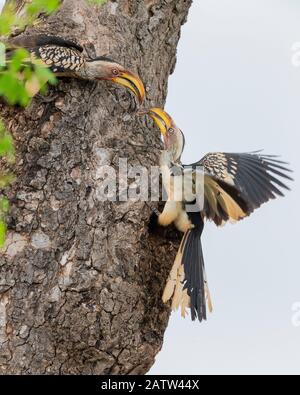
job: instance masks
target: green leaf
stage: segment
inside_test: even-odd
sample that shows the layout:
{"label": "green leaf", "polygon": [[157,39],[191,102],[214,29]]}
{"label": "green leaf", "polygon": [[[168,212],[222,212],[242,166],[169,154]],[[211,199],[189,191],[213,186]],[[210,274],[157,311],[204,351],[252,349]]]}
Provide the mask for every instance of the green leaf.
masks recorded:
{"label": "green leaf", "polygon": [[8,214],[10,209],[10,205],[8,199],[6,198],[0,198],[0,213],[7,214]]}
{"label": "green leaf", "polygon": [[2,248],[3,247],[5,242],[7,229],[6,220],[6,215],[9,213],[10,207],[8,199],[4,197],[0,198],[0,248]]}
{"label": "green leaf", "polygon": [[4,67],[6,63],[6,47],[4,43],[0,42],[0,67]]}
{"label": "green leaf", "polygon": [[7,11],[1,14],[0,15],[0,36],[3,35],[8,35],[10,32],[13,26],[17,24],[17,19],[13,12],[12,12],[9,10],[7,10]]}
{"label": "green leaf", "polygon": [[24,84],[24,80],[11,71],[7,70],[8,71],[4,71],[0,78],[0,96],[4,96],[10,105],[14,105],[19,104],[22,106],[26,106],[29,104],[30,98],[25,88]]}
{"label": "green leaf", "polygon": [[4,220],[0,220],[0,248],[3,248],[5,243],[6,237],[7,228],[6,224]]}
{"label": "green leaf", "polygon": [[4,125],[0,120],[0,157],[3,156],[11,163],[14,163],[15,159],[15,152],[14,145],[12,137],[6,130]]}
{"label": "green leaf", "polygon": [[0,189],[4,189],[13,184],[16,179],[15,175],[11,173],[0,173]]}
{"label": "green leaf", "polygon": [[31,4],[27,5],[26,10],[27,14],[30,16],[36,16],[41,13],[44,12],[48,14],[50,14],[54,12],[58,7],[61,1],[57,0],[33,0]]}
{"label": "green leaf", "polygon": [[12,139],[10,135],[7,135],[2,138],[0,138],[0,156],[4,156],[13,151],[13,143]]}
{"label": "green leaf", "polygon": [[15,50],[13,57],[9,63],[9,68],[12,72],[16,72],[22,70],[20,69],[24,68],[24,61],[29,58],[30,58],[30,55],[28,51],[22,48]]}
{"label": "green leaf", "polygon": [[35,67],[35,71],[34,69],[35,74],[40,82],[43,84],[47,83],[47,82],[53,85],[57,84],[57,80],[53,72],[48,68],[43,65],[36,64]]}

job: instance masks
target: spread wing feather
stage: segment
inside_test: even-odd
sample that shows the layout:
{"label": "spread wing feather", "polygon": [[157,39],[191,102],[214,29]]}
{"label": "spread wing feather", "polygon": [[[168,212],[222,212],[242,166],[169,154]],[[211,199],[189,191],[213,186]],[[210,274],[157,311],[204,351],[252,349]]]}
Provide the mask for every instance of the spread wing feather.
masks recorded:
{"label": "spread wing feather", "polygon": [[292,171],[287,167],[287,163],[281,161],[275,156],[267,155],[263,155],[259,153],[244,153],[240,154],[226,153],[211,153],[195,164],[190,166],[185,166],[185,171],[197,172],[196,168],[201,168],[204,175],[204,201],[201,209],[203,216],[213,221],[218,225],[221,225],[228,221],[236,222],[244,218],[249,215],[263,204],[279,196],[283,196],[283,189],[289,189],[283,180],[292,180],[289,174]]}

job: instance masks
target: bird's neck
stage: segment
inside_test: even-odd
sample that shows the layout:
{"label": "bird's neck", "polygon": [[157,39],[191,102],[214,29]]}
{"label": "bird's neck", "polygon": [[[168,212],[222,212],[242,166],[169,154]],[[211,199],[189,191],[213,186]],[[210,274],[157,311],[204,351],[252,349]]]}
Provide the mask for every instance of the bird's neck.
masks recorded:
{"label": "bird's neck", "polygon": [[169,169],[175,166],[182,166],[180,159],[175,159],[173,153],[174,152],[166,151],[168,150],[164,150],[161,152],[160,161],[160,166],[163,167],[168,167]]}
{"label": "bird's neck", "polygon": [[89,69],[89,66],[87,62],[86,61],[83,67],[81,67],[81,68],[77,73],[80,78],[89,80],[92,79],[92,75]]}

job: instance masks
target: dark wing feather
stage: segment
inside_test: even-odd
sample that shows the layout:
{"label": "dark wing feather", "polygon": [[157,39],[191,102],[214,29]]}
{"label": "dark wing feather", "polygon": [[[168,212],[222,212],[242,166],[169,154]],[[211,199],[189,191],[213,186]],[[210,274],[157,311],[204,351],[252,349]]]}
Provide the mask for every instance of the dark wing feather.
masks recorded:
{"label": "dark wing feather", "polygon": [[83,47],[76,42],[72,40],[64,38],[59,36],[43,34],[38,34],[34,35],[25,35],[13,38],[9,38],[7,42],[5,43],[8,49],[25,48],[30,50],[39,47],[50,45],[61,47],[72,48],[76,50],[81,53],[83,52]]}
{"label": "dark wing feather", "polygon": [[249,215],[263,204],[279,196],[284,196],[282,190],[288,190],[289,189],[283,180],[292,180],[289,174],[291,170],[287,168],[287,164],[279,160],[274,156],[263,155],[259,153],[244,153],[240,154],[228,153],[212,153],[207,155],[200,161],[192,166],[198,166],[202,167],[205,175],[204,180],[204,202],[203,215],[209,219],[213,220],[218,226],[229,220],[236,221],[244,218]]}
{"label": "dark wing feather", "polygon": [[[237,170],[232,174],[234,184],[242,193],[246,198],[252,209],[252,211],[260,207],[261,205],[278,196],[284,196],[282,190],[289,190],[289,187],[282,180],[293,180],[290,176],[291,170],[286,167],[287,163],[278,160],[271,156],[256,154],[245,153],[243,154],[224,154],[227,162],[229,164],[228,169],[232,172],[232,164],[235,164]],[[254,189],[258,191],[257,198],[254,202],[251,198],[251,190]],[[251,177],[251,182],[247,182],[247,178]]]}
{"label": "dark wing feather", "polygon": [[[44,64],[56,74],[67,75],[73,76],[72,74],[81,69],[85,63],[85,57],[82,55],[83,49],[80,45],[72,41],[61,37],[49,35],[32,35],[30,36],[23,36],[11,39],[6,44],[7,50],[6,55],[8,60],[12,56],[16,48],[25,48],[37,58],[42,60]],[[29,58],[28,62],[30,62]]]}

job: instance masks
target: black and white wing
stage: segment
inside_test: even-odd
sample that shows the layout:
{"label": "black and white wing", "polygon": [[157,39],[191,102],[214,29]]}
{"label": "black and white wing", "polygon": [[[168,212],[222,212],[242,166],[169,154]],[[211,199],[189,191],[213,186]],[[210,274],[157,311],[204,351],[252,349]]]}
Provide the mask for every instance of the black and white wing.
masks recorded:
{"label": "black and white wing", "polygon": [[49,35],[26,35],[10,39],[6,42],[7,52],[7,59],[13,54],[15,49],[20,48],[25,48],[36,58],[41,60],[52,71],[57,74],[63,74],[61,75],[71,74],[80,70],[85,65],[85,57],[82,55],[83,49],[79,44],[71,40],[57,36]]}
{"label": "black and white wing", "polygon": [[275,156],[263,155],[259,153],[244,153],[240,154],[228,153],[210,153],[192,167],[198,166],[203,169],[204,177],[204,200],[202,213],[204,217],[213,221],[218,225],[221,225],[228,221],[238,221],[248,216],[256,209],[266,202],[279,196],[284,196],[283,191],[289,189],[282,180],[292,180],[289,174],[291,170],[287,168],[287,164],[281,161]]}

